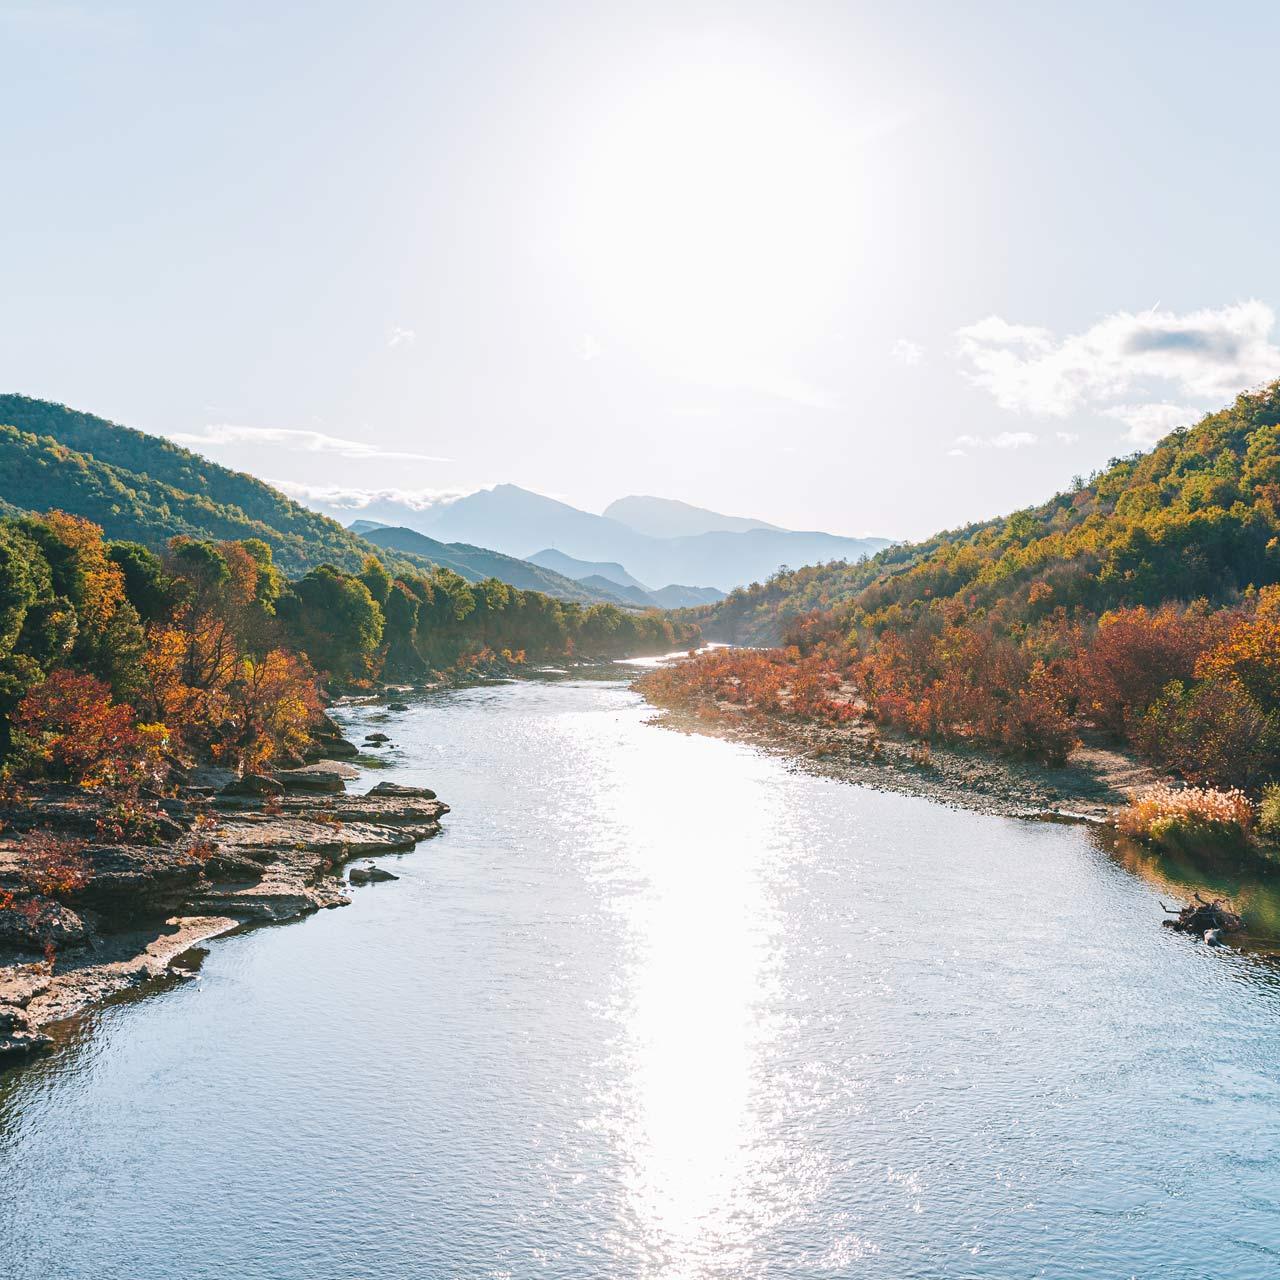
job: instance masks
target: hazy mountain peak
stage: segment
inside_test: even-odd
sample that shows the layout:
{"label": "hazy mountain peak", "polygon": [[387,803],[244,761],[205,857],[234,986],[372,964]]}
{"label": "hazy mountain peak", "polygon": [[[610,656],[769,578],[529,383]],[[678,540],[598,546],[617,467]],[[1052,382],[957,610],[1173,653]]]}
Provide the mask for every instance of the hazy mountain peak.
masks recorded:
{"label": "hazy mountain peak", "polygon": [[645,495],[631,495],[613,501],[603,512],[604,517],[615,520],[635,531],[654,537],[673,537],[694,536],[710,532],[742,532],[754,529],[781,531],[780,527],[755,518],[730,516],[678,500]]}

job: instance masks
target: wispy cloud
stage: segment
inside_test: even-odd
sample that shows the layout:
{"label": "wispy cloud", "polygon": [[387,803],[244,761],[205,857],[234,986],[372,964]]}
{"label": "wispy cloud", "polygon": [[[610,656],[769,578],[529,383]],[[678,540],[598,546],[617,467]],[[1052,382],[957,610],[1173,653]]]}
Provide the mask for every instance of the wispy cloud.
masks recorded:
{"label": "wispy cloud", "polygon": [[1192,424],[1202,416],[1202,411],[1192,407],[1169,403],[1143,403],[1112,406],[1102,411],[1105,416],[1121,421],[1130,427],[1125,438],[1132,443],[1143,446],[1151,445],[1178,427]]}
{"label": "wispy cloud", "polygon": [[1054,436],[1062,445],[1069,446],[1075,444],[1081,439],[1079,433],[1067,431],[1057,431]]}
{"label": "wispy cloud", "polygon": [[575,349],[576,356],[584,362],[591,362],[599,358],[603,350],[602,344],[596,336],[587,332],[581,335]]}
{"label": "wispy cloud", "polygon": [[987,436],[977,436],[970,434],[958,435],[953,444],[959,448],[997,449],[1004,450],[1033,446],[1039,441],[1035,434],[1024,431],[1014,432],[1006,431]]}
{"label": "wispy cloud", "polygon": [[199,433],[174,433],[167,437],[179,444],[196,447],[242,445],[270,446],[293,451],[329,454],[348,458],[432,462],[450,462],[449,458],[412,452],[388,450],[367,442],[348,439],[310,430],[253,427],[228,424],[216,424]]}
{"label": "wispy cloud", "polygon": [[422,489],[408,490],[395,488],[367,489],[345,486],[314,485],[285,480],[272,480],[268,482],[289,496],[300,501],[342,510],[365,510],[372,506],[397,505],[417,511],[448,504],[468,495],[474,490]]}
{"label": "wispy cloud", "polygon": [[1155,308],[1143,313],[1119,312],[1104,318],[1083,332],[1061,338],[1047,328],[1011,323],[995,315],[958,331],[960,357],[969,365],[967,376],[1006,409],[1061,417],[1082,410],[1093,410],[1129,421],[1119,410],[1131,411],[1135,406],[1115,402],[1141,400],[1145,407],[1171,394],[1216,405],[1242,391],[1280,375],[1280,347],[1269,339],[1277,318],[1271,307],[1257,300],[1180,314]]}
{"label": "wispy cloud", "polygon": [[392,329],[387,345],[392,348],[404,345],[412,345],[416,340],[416,331],[398,326]]}
{"label": "wispy cloud", "polygon": [[906,338],[898,338],[890,349],[890,357],[896,362],[904,366],[914,366],[920,364],[924,355],[924,349],[918,344]]}

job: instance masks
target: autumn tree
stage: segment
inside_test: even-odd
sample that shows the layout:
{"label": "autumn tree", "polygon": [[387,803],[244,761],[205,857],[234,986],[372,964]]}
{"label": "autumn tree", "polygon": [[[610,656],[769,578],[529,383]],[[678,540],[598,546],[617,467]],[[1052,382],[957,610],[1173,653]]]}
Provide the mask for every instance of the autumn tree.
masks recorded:
{"label": "autumn tree", "polygon": [[24,697],[14,718],[13,729],[31,771],[87,788],[119,788],[157,780],[163,768],[163,753],[168,737],[162,725],[139,725],[132,707],[114,702],[109,685],[91,675],[59,669]]}

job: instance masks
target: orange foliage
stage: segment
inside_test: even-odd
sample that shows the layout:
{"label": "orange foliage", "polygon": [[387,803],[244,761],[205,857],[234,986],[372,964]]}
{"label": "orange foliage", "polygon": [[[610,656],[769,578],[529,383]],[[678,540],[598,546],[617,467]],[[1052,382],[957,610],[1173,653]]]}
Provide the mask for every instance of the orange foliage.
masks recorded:
{"label": "orange foliage", "polygon": [[58,669],[23,699],[13,719],[14,729],[26,739],[33,761],[49,775],[91,789],[126,787],[155,780],[162,770],[167,731],[161,725],[138,725],[132,707],[114,702],[107,684],[91,676]]}
{"label": "orange foliage", "polygon": [[310,743],[310,727],[319,715],[322,706],[315,676],[305,658],[283,649],[274,649],[261,658],[241,657],[235,678],[228,684],[226,739],[214,748],[218,758],[234,760],[243,773],[257,772],[279,757],[299,754]]}
{"label": "orange foliage", "polygon": [[689,706],[711,715],[726,706],[757,716],[778,715],[830,724],[839,723],[858,714],[849,699],[838,696],[842,678],[831,658],[822,654],[803,655],[797,646],[777,650],[719,648],[660,667],[642,677],[640,688],[651,700],[664,705]]}
{"label": "orange foliage", "polygon": [[1168,603],[1156,609],[1140,607],[1112,611],[1100,617],[1094,640],[1079,653],[1076,676],[1081,690],[1081,709],[1097,726],[1118,734],[1125,731],[1133,715],[1147,708],[1170,681],[1191,679],[1201,656],[1231,624],[1227,611],[1210,612],[1204,605],[1188,609]]}

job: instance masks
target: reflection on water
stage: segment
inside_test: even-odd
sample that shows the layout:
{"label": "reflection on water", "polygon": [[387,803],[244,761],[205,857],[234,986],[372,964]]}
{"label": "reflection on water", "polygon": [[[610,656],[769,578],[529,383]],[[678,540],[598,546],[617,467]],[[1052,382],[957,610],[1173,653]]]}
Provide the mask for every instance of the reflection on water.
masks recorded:
{"label": "reflection on water", "polygon": [[1186,853],[1156,852],[1133,840],[1097,832],[1098,843],[1122,866],[1162,892],[1167,905],[1180,906],[1197,893],[1206,898],[1228,899],[1245,920],[1247,935],[1233,940],[1249,950],[1267,952],[1280,949],[1280,868],[1262,865],[1247,866],[1219,856],[1195,857]]}
{"label": "reflection on water", "polygon": [[[774,831],[780,815],[760,810],[757,780],[732,757],[716,756],[711,773],[675,790],[667,785],[662,763],[644,758],[599,795],[599,823],[646,836],[642,844],[629,841],[623,855],[629,874],[641,878],[642,890],[626,898],[626,928],[631,940],[619,1016],[626,1029],[622,1051],[631,1103],[611,1113],[615,1142],[629,1154],[628,1195],[643,1237],[658,1242],[669,1255],[686,1260],[702,1251],[732,1257],[737,1191],[751,1183],[762,1148],[751,1114],[752,1080],[774,1029],[762,1011],[770,991],[778,925],[761,881],[767,864],[788,852]],[[650,821],[656,797],[661,797],[662,823]],[[707,806],[708,794],[718,796],[718,805]]]}
{"label": "reflection on water", "polygon": [[[500,1276],[725,1278],[779,1276],[1275,1276],[1280,1253],[1280,983],[1273,965],[1211,950],[1160,928],[1159,898],[1186,896],[1179,869],[1099,848],[1083,829],[994,819],[798,774],[736,745],[651,728],[641,702],[619,683],[566,680],[479,688],[426,699],[401,715],[370,706],[347,711],[357,736],[379,727],[395,741],[377,777],[430,781],[454,806],[446,835],[395,863],[400,881],[358,892],[353,908],[214,943],[196,979],[88,1018],[55,1057],[0,1082],[0,1276],[266,1280]],[[1269,919],[1275,900],[1255,891],[1247,909]]]}

